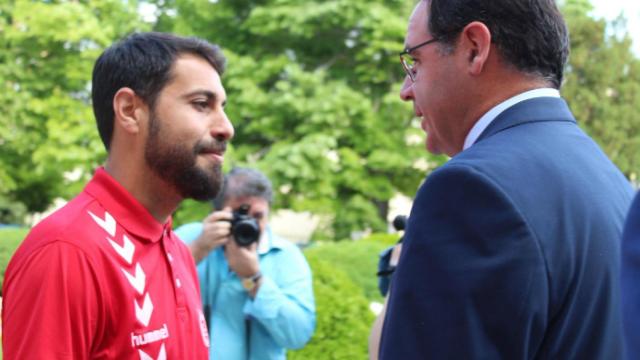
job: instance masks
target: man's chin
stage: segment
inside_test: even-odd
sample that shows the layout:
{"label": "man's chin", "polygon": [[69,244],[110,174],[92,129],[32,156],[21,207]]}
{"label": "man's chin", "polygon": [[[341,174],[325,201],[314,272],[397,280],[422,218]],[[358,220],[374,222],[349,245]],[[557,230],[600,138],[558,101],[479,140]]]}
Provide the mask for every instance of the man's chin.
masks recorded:
{"label": "man's chin", "polygon": [[208,201],[214,199],[220,190],[222,184],[223,178],[220,166],[216,165],[214,166],[202,167],[194,168],[174,184],[183,198],[192,199],[198,201]]}
{"label": "man's chin", "polygon": [[427,151],[432,154],[437,155],[443,154],[443,152],[439,145],[438,146],[437,142],[432,139],[431,139],[429,135],[427,135],[426,142],[425,146]]}
{"label": "man's chin", "polygon": [[182,189],[180,192],[184,199],[190,199],[198,201],[210,201],[214,199],[220,190],[220,186],[216,183],[208,183],[204,187],[202,183],[197,186],[192,186],[187,189]]}

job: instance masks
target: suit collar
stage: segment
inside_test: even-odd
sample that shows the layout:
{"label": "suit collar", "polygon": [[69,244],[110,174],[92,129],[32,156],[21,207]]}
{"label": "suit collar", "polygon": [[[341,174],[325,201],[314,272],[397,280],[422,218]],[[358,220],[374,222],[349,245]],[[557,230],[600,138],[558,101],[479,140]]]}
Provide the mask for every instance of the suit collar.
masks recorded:
{"label": "suit collar", "polygon": [[520,102],[502,112],[482,133],[479,137],[476,143],[501,131],[509,128],[527,123],[549,121],[564,121],[576,123],[576,121],[564,99],[551,97],[539,97]]}

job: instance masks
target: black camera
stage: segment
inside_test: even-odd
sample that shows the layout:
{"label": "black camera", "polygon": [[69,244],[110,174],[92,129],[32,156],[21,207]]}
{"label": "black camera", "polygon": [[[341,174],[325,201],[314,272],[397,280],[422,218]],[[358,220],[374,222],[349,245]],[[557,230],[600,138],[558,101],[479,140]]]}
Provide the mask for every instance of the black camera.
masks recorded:
{"label": "black camera", "polygon": [[231,221],[231,233],[238,245],[246,247],[259,240],[260,234],[260,228],[257,220],[249,215],[250,205],[246,204],[242,204],[237,210],[233,211],[233,217]]}

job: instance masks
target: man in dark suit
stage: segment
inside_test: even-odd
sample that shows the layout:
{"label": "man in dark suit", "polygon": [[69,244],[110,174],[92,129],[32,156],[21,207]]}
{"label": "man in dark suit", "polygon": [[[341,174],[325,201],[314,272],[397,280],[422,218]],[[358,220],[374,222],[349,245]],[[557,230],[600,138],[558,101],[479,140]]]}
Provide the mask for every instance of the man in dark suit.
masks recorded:
{"label": "man in dark suit", "polygon": [[624,317],[624,331],[627,348],[627,359],[640,359],[640,193],[635,199],[628,214],[623,234],[622,249],[622,306]]}
{"label": "man in dark suit", "polygon": [[620,235],[632,194],[630,184],[594,142],[579,127],[559,92],[569,47],[567,28],[553,0],[422,0],[411,16],[401,60],[407,75],[401,91],[402,100],[412,101],[427,136],[427,149],[434,153],[445,153],[453,158],[427,178],[416,196],[407,227],[402,253],[394,278],[381,342],[380,359],[614,359],[623,357],[619,291]]}

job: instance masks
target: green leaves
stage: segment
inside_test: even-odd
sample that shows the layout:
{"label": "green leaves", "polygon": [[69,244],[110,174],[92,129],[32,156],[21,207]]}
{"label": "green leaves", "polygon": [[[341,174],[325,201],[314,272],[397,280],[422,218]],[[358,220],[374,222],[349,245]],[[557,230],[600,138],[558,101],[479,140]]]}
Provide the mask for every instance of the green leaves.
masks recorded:
{"label": "green leaves", "polygon": [[[223,81],[228,94],[227,112],[237,130],[224,167],[236,165],[257,166],[272,178],[277,189],[276,206],[311,211],[334,221],[318,237],[346,238],[353,230],[383,229],[389,200],[396,192],[412,197],[424,175],[447,159],[424,152],[424,135],[412,113],[411,104],[401,102],[398,95],[403,75],[397,55],[402,49],[407,20],[416,1],[402,0],[333,0],[312,2],[303,0],[158,0],[142,2],[155,8],[156,22],[142,22],[136,1],[107,0],[45,2],[18,0],[0,3],[0,165],[0,197],[7,203],[20,204],[30,212],[43,210],[56,197],[69,197],[76,193],[106,155],[99,140],[90,104],[90,80],[93,63],[102,49],[132,31],[154,29],[199,36],[221,45],[229,61]],[[572,43],[570,64],[562,92],[582,126],[629,177],[637,174],[640,162],[640,120],[636,115],[640,94],[639,67],[622,20],[609,24],[589,17],[591,6],[588,0],[567,0],[562,7],[571,31]],[[205,217],[206,207],[183,206],[184,219]]]}
{"label": "green leaves", "polygon": [[637,58],[631,51],[631,41],[624,25],[624,18],[607,25],[605,21],[591,18],[588,14],[592,7],[587,0],[572,0],[567,2],[563,8],[570,31],[572,43],[569,68],[566,73],[566,79],[562,94],[568,101],[579,123],[599,144],[613,161],[627,176],[632,177],[640,171],[640,119],[636,116],[640,102],[640,65]]}
{"label": "green leaves", "polygon": [[[105,0],[97,2],[39,2],[18,0],[0,5],[0,46],[3,50],[0,54],[0,141],[3,150],[0,154],[0,197],[25,206],[29,212],[44,210],[56,197],[68,197],[76,193],[105,155],[95,129],[95,122],[89,102],[91,73],[94,61],[105,46],[138,27],[136,6],[116,0]],[[0,222],[7,221],[8,217],[0,216]]]}

